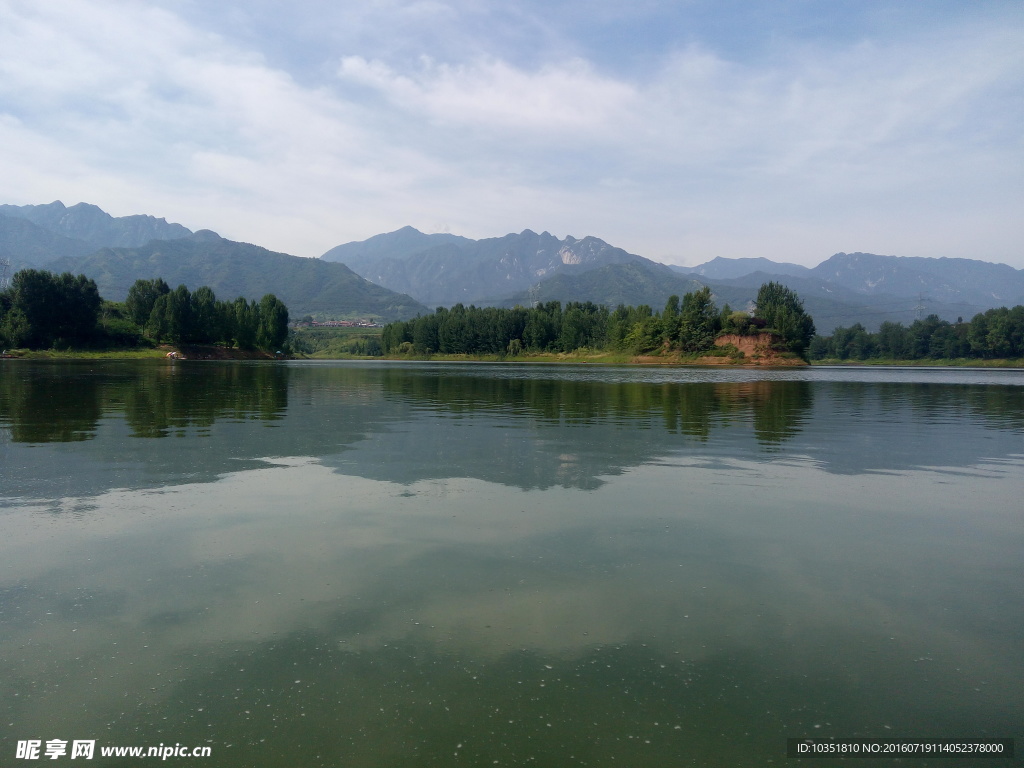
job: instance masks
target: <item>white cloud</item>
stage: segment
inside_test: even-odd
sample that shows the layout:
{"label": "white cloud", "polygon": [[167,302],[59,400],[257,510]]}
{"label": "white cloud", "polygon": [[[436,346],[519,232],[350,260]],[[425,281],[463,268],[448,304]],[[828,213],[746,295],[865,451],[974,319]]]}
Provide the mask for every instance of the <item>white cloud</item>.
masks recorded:
{"label": "white cloud", "polygon": [[[117,215],[146,212],[273,248],[308,255],[408,223],[428,229],[443,223],[466,236],[493,236],[527,227],[574,235],[594,234],[637,253],[692,261],[718,255],[768,255],[813,262],[837,250],[873,249],[910,255],[978,256],[1020,261],[1021,228],[1007,214],[1021,203],[1020,89],[1024,64],[1024,47],[1013,28],[979,24],[905,40],[834,46],[800,43],[755,64],[730,61],[707,47],[689,43],[646,74],[627,76],[581,58],[573,45],[565,57],[529,65],[489,53],[448,61],[339,49],[335,71],[312,83],[271,64],[262,52],[190,25],[180,15],[140,3],[0,0],[0,198],[14,203],[87,200]],[[373,6],[374,19],[393,12],[400,28],[454,23],[479,11],[434,2]],[[541,26],[532,16],[521,21],[524,29]]]}
{"label": "white cloud", "polygon": [[352,56],[343,58],[339,71],[341,79],[378,89],[395,107],[424,114],[436,125],[468,124],[506,135],[523,131],[542,132],[547,139],[556,140],[558,134],[591,136],[614,128],[617,115],[637,108],[637,91],[629,84],[599,75],[584,61],[572,60],[559,66],[548,66],[534,72],[518,69],[503,61],[489,60],[470,65],[451,66],[423,58],[421,70],[405,75],[399,74],[383,63]]}

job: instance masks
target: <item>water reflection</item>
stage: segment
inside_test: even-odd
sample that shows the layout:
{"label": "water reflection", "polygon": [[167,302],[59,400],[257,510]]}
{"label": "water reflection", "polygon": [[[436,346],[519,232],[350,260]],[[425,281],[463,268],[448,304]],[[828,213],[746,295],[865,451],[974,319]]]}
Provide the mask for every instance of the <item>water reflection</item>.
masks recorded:
{"label": "water reflection", "polygon": [[16,442],[37,443],[82,441],[94,438],[97,424],[102,414],[102,381],[99,377],[70,375],[56,368],[50,370],[51,375],[37,375],[34,368],[28,370],[7,365],[0,377],[0,424],[10,424],[10,438]]}
{"label": "water reflection", "polygon": [[134,437],[165,437],[188,427],[208,427],[220,419],[280,419],[287,408],[289,369],[284,366],[234,364],[194,366],[160,363],[79,363],[7,365],[0,380],[0,423],[10,423],[12,441],[36,443],[77,441],[95,438],[100,417],[122,416]]}
{"label": "water reflection", "polygon": [[[275,365],[247,365],[227,364],[211,366],[211,370],[177,365],[156,368],[136,381],[120,382],[121,386],[111,390],[110,396],[123,398],[124,417],[134,437],[164,437],[188,427],[209,427],[219,420],[257,419],[267,421],[282,420],[287,409],[289,368]],[[113,406],[115,401],[109,398],[108,403]]]}
{"label": "water reflection", "polygon": [[648,463],[698,455],[708,462],[756,456],[803,457],[829,472],[845,474],[933,467],[964,467],[1024,451],[1024,386],[943,383],[896,381],[845,379],[830,370],[781,375],[723,372],[719,382],[708,372],[678,371],[674,381],[663,371],[609,369],[606,382],[592,369],[498,366],[166,364],[160,363],[24,364],[5,366],[0,382],[0,438],[10,470],[2,492],[8,497],[41,498],[58,488],[63,496],[89,496],[113,488],[215,480],[221,475],[275,456],[312,456],[341,473],[405,484],[427,479],[472,477],[523,489],[561,487],[594,490],[612,477]]}
{"label": "water reflection", "polygon": [[696,382],[692,383],[600,382],[534,376],[521,378],[439,375],[434,371],[387,370],[383,379],[385,393],[437,413],[460,415],[491,411],[504,415],[531,416],[543,425],[591,425],[610,422],[651,429],[650,416],[660,415],[666,432],[687,435],[706,441],[716,425],[753,421],[755,436],[764,444],[775,444],[796,434],[812,405],[813,390],[808,381],[765,381],[738,383]]}

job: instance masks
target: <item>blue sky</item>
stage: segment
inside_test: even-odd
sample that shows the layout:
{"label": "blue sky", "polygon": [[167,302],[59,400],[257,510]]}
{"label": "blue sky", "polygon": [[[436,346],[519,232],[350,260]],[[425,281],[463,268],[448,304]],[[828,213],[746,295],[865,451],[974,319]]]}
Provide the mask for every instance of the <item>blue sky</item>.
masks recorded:
{"label": "blue sky", "polygon": [[0,0],[0,203],[93,202],[114,215],[147,213],[296,255],[317,256],[333,246],[404,226],[480,238],[529,229],[579,237],[592,234],[635,253],[670,263],[696,264],[714,257],[761,256],[811,265],[838,251],[974,258],[1024,265],[1024,3],[1014,2],[689,1],[485,2],[478,0],[377,0],[373,2],[235,0]]}

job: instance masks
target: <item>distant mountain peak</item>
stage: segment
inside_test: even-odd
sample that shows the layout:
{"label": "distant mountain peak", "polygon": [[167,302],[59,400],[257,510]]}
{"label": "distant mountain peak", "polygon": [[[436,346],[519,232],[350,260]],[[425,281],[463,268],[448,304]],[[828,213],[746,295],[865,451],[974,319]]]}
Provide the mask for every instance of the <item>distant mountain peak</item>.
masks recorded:
{"label": "distant mountain peak", "polygon": [[112,247],[138,247],[154,239],[171,240],[190,236],[191,230],[177,223],[168,223],[166,219],[145,215],[133,215],[121,217],[113,217],[94,204],[81,202],[68,207],[59,199],[49,204],[17,206],[11,205],[0,205],[0,214],[23,219],[51,233],[83,242],[95,248]]}
{"label": "distant mountain peak", "polygon": [[805,276],[810,273],[810,269],[804,266],[791,263],[777,262],[761,257],[750,257],[734,258],[716,257],[712,260],[691,268],[680,268],[676,271],[702,276],[713,280],[734,279],[760,272],[768,274],[775,274],[795,276]]}
{"label": "distant mountain peak", "polygon": [[100,214],[109,218],[115,218],[108,213],[102,210],[99,206],[84,202],[80,202],[72,206],[66,208],[67,211],[76,211],[87,212],[96,214]]}
{"label": "distant mountain peak", "polygon": [[1007,265],[960,258],[902,257],[857,252],[853,253],[837,253],[814,268],[812,275],[858,293],[869,295],[883,293],[916,298],[916,304],[926,304],[930,301],[959,302],[978,307],[1018,304],[1024,297],[1024,270],[1017,270]]}
{"label": "distant mountain peak", "polygon": [[402,238],[378,236],[359,243],[348,243],[329,250],[322,258],[329,261],[341,261],[360,274],[379,285],[416,297],[429,305],[462,303],[489,303],[526,289],[538,279],[569,270],[580,272],[611,264],[645,260],[591,236],[578,240],[571,235],[560,241],[548,231],[538,234],[529,228],[520,232],[478,240],[450,235],[417,235]]}

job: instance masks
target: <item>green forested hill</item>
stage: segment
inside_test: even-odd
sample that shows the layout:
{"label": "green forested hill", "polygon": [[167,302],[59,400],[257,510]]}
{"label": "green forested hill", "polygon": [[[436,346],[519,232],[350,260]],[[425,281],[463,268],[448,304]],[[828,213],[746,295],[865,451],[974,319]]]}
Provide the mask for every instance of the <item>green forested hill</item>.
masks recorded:
{"label": "green forested hill", "polygon": [[266,293],[273,293],[288,306],[292,317],[310,314],[338,317],[374,316],[387,320],[408,318],[429,310],[408,296],[391,291],[361,278],[344,265],[273,252],[259,246],[227,240],[206,229],[187,237],[168,241],[153,241],[139,248],[105,248],[82,258],[58,260],[47,265],[47,269],[85,274],[95,280],[102,295],[109,300],[122,301],[135,280],[161,277],[170,285],[209,286],[219,298],[243,297],[258,299]]}

